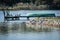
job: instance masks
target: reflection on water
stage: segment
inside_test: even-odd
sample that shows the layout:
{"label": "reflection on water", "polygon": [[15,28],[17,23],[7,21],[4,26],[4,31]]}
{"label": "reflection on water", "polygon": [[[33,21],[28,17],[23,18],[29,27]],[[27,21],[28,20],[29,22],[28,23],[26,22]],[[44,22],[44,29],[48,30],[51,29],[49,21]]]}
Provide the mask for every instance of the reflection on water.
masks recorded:
{"label": "reflection on water", "polygon": [[[9,23],[8,24],[10,25],[6,25],[6,23],[4,26],[0,27],[1,28],[0,31],[0,40],[60,40],[60,30],[52,31],[38,31],[40,32],[36,31],[32,31],[32,29],[26,29],[25,24],[23,23],[14,23],[13,25]],[[7,28],[7,26],[8,26],[8,27]],[[5,31],[4,32],[4,30],[5,30]]]}

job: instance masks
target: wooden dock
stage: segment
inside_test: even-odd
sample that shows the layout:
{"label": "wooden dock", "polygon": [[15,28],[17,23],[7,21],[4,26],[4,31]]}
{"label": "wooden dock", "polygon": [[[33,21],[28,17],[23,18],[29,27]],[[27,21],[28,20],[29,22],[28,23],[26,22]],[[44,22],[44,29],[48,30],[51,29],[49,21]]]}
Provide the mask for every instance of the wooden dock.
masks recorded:
{"label": "wooden dock", "polygon": [[41,17],[39,16],[5,16],[5,20],[9,21],[8,20],[8,19],[15,20],[20,20],[20,18],[27,18],[28,21],[30,17]]}

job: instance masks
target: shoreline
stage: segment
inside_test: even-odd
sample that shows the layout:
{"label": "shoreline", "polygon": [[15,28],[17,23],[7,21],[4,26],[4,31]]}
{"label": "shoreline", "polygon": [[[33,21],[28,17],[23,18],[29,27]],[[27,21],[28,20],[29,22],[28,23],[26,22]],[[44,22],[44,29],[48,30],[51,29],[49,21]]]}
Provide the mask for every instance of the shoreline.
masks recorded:
{"label": "shoreline", "polygon": [[50,26],[58,28],[60,28],[60,20],[58,19],[51,19],[51,20],[46,18],[42,19],[44,18],[39,18],[38,20],[38,17],[36,21],[36,19],[32,19],[32,20],[26,22],[26,25],[29,26],[33,26],[33,25],[37,27],[38,26]]}

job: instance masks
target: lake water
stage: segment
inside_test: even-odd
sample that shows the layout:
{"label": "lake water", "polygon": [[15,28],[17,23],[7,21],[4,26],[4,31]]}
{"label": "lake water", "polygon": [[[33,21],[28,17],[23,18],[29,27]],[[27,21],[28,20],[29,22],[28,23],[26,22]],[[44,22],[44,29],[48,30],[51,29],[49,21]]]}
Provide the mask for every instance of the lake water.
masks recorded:
{"label": "lake water", "polygon": [[60,40],[60,31],[52,31],[50,32],[16,32],[4,33],[0,33],[0,40]]}
{"label": "lake water", "polygon": [[[13,32],[9,32],[5,33],[7,32],[3,33],[0,32],[0,40],[60,40],[60,31],[56,31],[46,32],[21,32],[11,31]],[[59,11],[53,10],[55,11],[50,10],[46,11],[48,10],[41,10],[37,11],[39,10],[32,11],[34,10],[29,11],[31,10],[28,10],[24,11],[26,10],[23,10],[19,11],[16,12],[16,11],[9,12],[14,14],[17,13],[21,13],[24,17],[25,14],[32,13],[38,13],[36,12],[41,13],[60,13],[60,9]],[[0,21],[3,22],[4,21],[4,17],[2,13],[4,12],[0,12]],[[25,21],[27,20],[23,20],[23,22]],[[20,22],[22,22],[21,20]],[[24,14],[23,15],[23,13],[24,13]],[[11,20],[11,22],[12,22],[12,21]],[[19,21],[18,20],[18,22],[19,22]]]}

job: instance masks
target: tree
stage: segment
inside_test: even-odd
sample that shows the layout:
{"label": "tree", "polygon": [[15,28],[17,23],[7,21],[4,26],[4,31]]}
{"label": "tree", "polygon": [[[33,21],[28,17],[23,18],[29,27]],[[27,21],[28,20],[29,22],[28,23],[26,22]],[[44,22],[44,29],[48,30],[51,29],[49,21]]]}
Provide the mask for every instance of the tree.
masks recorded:
{"label": "tree", "polygon": [[10,6],[11,6],[21,1],[22,0],[0,0],[0,4],[4,4]]}
{"label": "tree", "polygon": [[42,0],[36,0],[35,3],[37,6],[41,4]]}

